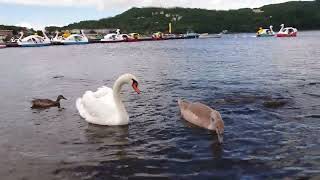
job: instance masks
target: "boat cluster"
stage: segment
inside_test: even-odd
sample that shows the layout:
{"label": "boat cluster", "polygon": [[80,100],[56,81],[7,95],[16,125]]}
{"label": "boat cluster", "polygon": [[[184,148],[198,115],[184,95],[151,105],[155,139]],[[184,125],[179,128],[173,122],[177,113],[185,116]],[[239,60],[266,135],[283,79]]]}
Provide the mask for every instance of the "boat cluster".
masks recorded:
{"label": "boat cluster", "polygon": [[110,33],[105,35],[100,39],[91,39],[87,37],[87,36],[82,29],[79,34],[71,34],[67,31],[63,33],[57,31],[54,37],[49,38],[44,30],[42,32],[43,36],[39,36],[38,34],[31,35],[24,37],[24,33],[20,32],[20,38],[12,38],[10,42],[2,45],[2,47],[34,47],[54,45],[73,45],[77,44],[100,43],[109,43],[126,42],[149,41],[161,40],[180,39],[204,38],[220,38],[223,33],[213,35],[205,34],[200,34],[192,32],[188,32],[185,34],[166,34],[159,32],[155,33],[150,37],[142,37],[137,33],[124,34],[120,33],[120,29],[117,29],[114,33]]}
{"label": "boat cluster", "polygon": [[[218,34],[207,34],[209,33],[200,34],[192,32],[188,32],[185,34],[165,34],[161,32],[154,33],[151,37],[141,37],[138,33],[122,34],[118,28],[116,32],[107,34],[100,39],[89,39],[86,35],[82,29],[79,34],[70,34],[68,31],[64,33],[56,32],[55,36],[51,38],[47,36],[45,31],[42,31],[43,37],[36,34],[24,37],[24,33],[20,31],[20,37],[16,39],[12,38],[11,42],[4,44],[0,44],[0,48],[11,47],[34,47],[54,45],[66,45],[77,44],[100,43],[109,43],[126,42],[149,41],[163,40],[180,39],[206,38],[221,38],[225,31]],[[285,27],[284,24],[281,24],[281,29],[276,34],[273,30],[273,26],[270,26],[269,29],[264,29],[260,27],[256,34],[256,37],[274,37],[272,36],[281,37],[296,37],[298,30],[292,27]]]}
{"label": "boat cluster", "polygon": [[297,35],[298,30],[296,28],[290,27],[285,27],[284,24],[280,24],[281,27],[278,33],[276,33],[273,31],[273,27],[272,25],[268,28],[270,29],[262,29],[264,28],[260,27],[256,35],[258,37],[270,37],[274,36],[279,37],[296,37]]}

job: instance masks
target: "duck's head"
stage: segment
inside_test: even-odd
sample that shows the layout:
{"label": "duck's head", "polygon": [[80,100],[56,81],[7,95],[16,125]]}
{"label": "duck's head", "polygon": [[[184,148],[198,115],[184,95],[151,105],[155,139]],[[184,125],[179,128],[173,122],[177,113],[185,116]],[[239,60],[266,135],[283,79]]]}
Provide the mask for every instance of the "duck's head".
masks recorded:
{"label": "duck's head", "polygon": [[57,98],[57,101],[60,101],[62,99],[67,100],[63,95],[59,95]]}

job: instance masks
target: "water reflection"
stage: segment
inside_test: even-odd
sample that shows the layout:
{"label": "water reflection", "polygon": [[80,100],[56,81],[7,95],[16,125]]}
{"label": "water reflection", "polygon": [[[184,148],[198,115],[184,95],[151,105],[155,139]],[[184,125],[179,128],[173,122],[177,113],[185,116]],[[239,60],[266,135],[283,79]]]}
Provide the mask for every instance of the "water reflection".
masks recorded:
{"label": "water reflection", "polygon": [[128,157],[128,152],[127,152],[129,144],[129,127],[127,126],[101,126],[90,124],[89,123],[86,129],[85,128],[86,133],[85,134],[87,141],[88,144],[97,144],[98,146],[96,150],[100,152],[105,157],[109,160],[111,160],[118,159],[116,160],[124,159]]}
{"label": "water reflection", "polygon": [[220,141],[216,140],[211,144],[210,148],[211,147],[212,152],[212,156],[217,159],[221,159],[223,156],[223,151],[224,147],[223,149],[223,144],[222,144],[218,142]]}
{"label": "water reflection", "polygon": [[99,142],[103,141],[103,142],[107,141],[111,144],[113,144],[113,142],[116,142],[121,144],[121,142],[126,142],[128,141],[129,131],[129,127],[128,125],[122,126],[101,126],[88,123],[88,125],[86,129],[85,128],[86,134],[86,136],[89,143],[92,142]]}

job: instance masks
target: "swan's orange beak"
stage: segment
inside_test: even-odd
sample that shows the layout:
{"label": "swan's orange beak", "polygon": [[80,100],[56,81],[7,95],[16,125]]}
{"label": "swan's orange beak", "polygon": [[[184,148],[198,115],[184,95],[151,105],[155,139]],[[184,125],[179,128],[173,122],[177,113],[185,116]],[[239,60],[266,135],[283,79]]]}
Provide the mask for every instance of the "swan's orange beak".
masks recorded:
{"label": "swan's orange beak", "polygon": [[139,95],[141,91],[140,91],[138,87],[138,83],[137,82],[133,82],[132,85],[133,88]]}

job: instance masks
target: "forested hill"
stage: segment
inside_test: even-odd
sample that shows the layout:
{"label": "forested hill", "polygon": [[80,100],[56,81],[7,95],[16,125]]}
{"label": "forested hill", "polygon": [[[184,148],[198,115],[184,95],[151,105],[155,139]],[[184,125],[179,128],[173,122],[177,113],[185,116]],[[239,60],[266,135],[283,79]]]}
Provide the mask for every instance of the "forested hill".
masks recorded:
{"label": "forested hill", "polygon": [[[293,26],[301,30],[309,30],[320,29],[320,0],[314,1],[294,1],[285,3],[268,5],[255,9],[250,9],[248,8],[228,11],[184,8],[156,8],[152,7],[146,8],[132,8],[123,13],[113,17],[96,20],[83,21],[71,24],[62,28],[56,27],[47,27],[46,29],[50,31],[54,31],[62,29],[89,29],[120,28],[124,33],[133,32],[148,34],[158,31],[166,32],[168,29],[168,23],[172,22],[173,33],[184,33],[188,30],[192,30],[201,33],[207,32],[210,33],[216,33],[226,29],[230,32],[255,32],[260,26],[264,27],[268,27],[270,24],[273,25],[275,30],[279,30],[279,25],[283,23],[287,26]],[[0,29],[12,29],[16,32],[21,31],[22,27],[8,26],[0,25]]]}
{"label": "forested hill", "polygon": [[16,33],[20,31],[25,30],[25,28],[23,27],[16,26],[4,25],[0,25],[0,30],[12,30]]}
{"label": "forested hill", "polygon": [[125,12],[114,17],[97,20],[85,21],[68,25],[64,29],[84,28],[88,29],[105,28],[119,28],[124,32],[132,32],[149,33],[157,31],[166,31],[168,28],[168,23],[172,21],[173,32],[179,33],[183,33],[191,29],[200,33],[207,32],[212,33],[216,33],[226,29],[232,32],[251,32],[256,31],[259,26],[268,27],[271,23],[277,31],[279,25],[283,23],[288,26],[292,26],[296,27],[300,30],[307,30],[320,29],[320,0],[316,1],[296,1],[278,4],[267,5],[257,9],[249,9],[249,8],[234,10],[223,11],[185,8],[132,8]]}

